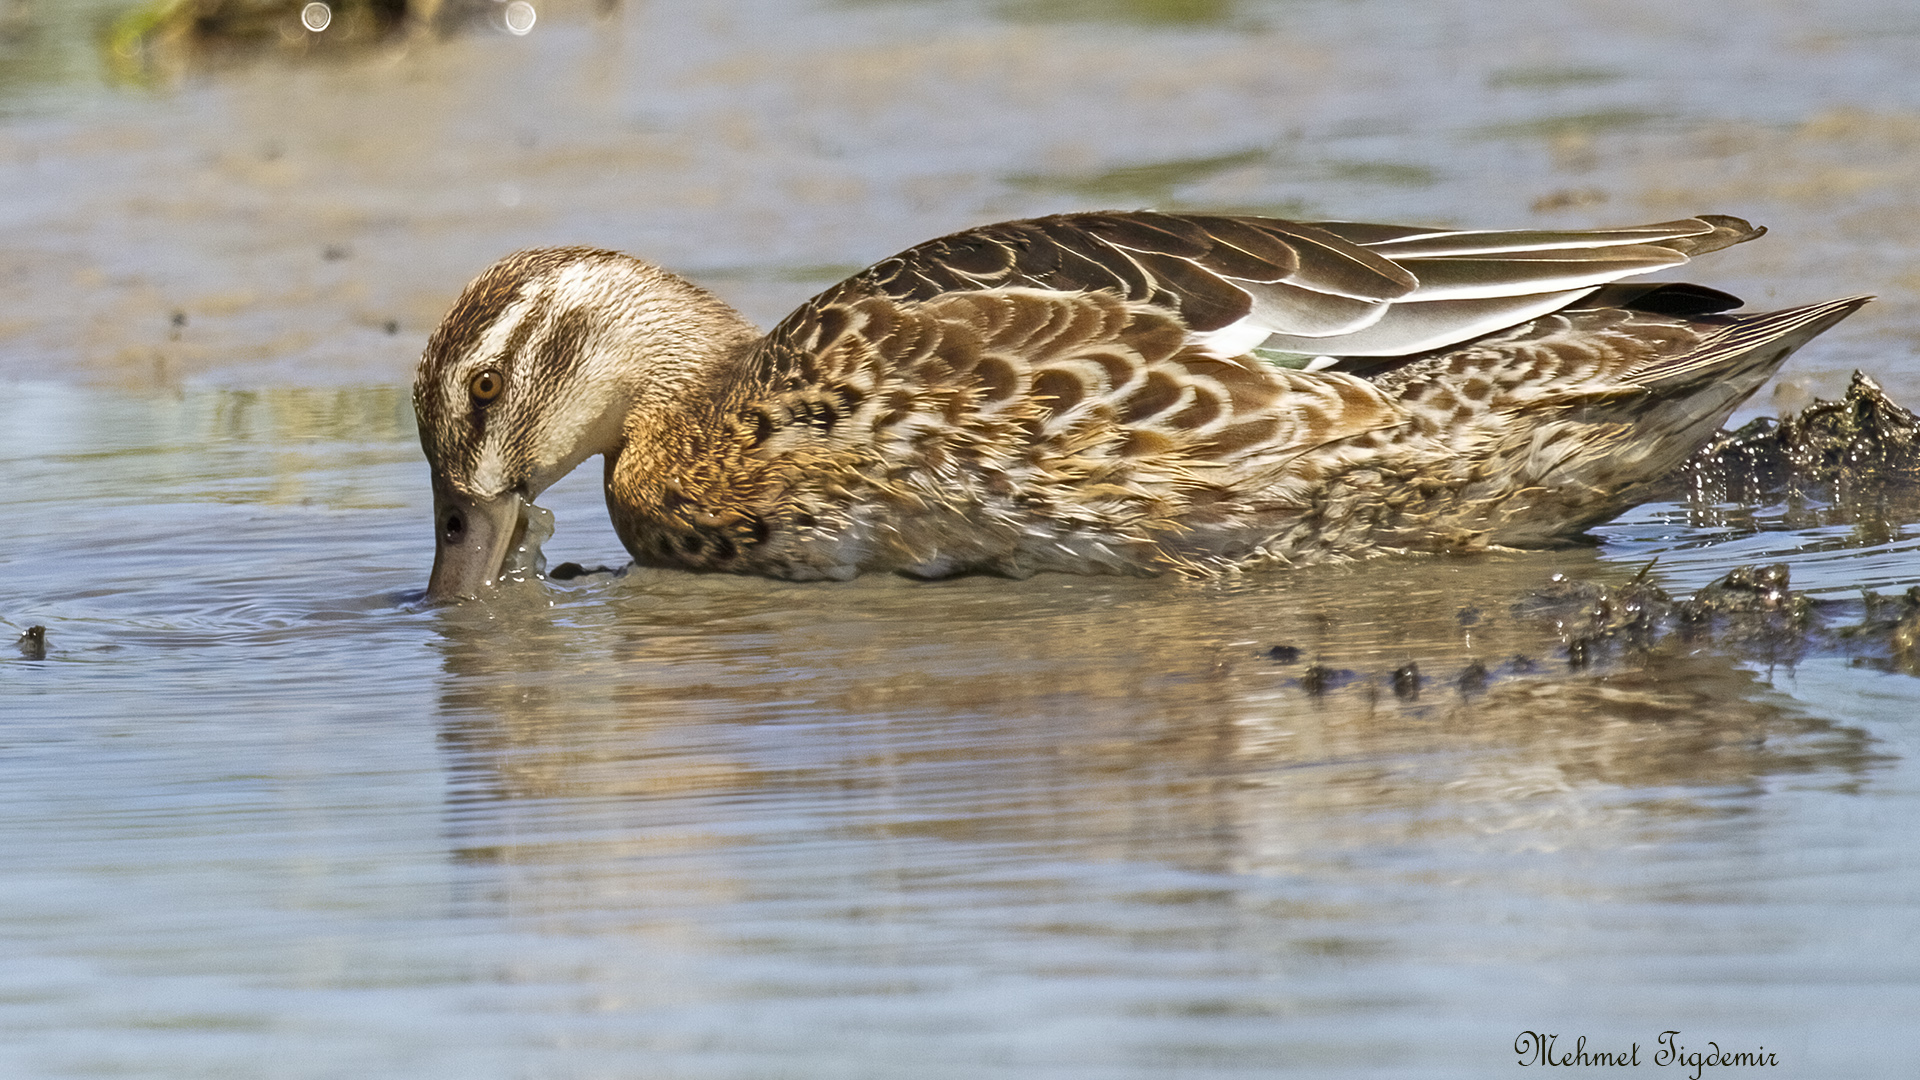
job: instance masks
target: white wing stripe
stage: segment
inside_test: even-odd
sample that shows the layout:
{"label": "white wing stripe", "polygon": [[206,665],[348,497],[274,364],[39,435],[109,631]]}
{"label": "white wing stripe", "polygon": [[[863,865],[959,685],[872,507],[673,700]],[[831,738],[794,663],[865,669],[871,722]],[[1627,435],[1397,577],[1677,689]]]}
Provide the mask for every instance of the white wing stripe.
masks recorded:
{"label": "white wing stripe", "polygon": [[1277,351],[1315,355],[1324,353],[1345,356],[1396,356],[1413,354],[1460,343],[1561,309],[1593,291],[1593,287],[1534,295],[1448,302],[1437,309],[1421,303],[1396,303],[1373,327],[1340,336],[1276,335],[1268,339],[1266,346]]}

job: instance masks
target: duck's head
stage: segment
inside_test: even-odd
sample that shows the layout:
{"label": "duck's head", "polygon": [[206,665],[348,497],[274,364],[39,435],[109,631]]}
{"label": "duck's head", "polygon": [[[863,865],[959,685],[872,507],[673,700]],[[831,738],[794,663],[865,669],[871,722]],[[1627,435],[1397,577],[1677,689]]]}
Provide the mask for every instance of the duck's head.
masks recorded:
{"label": "duck's head", "polygon": [[619,453],[635,422],[682,399],[709,367],[706,357],[732,352],[755,332],[736,313],[705,291],[650,264],[613,252],[578,247],[524,251],[503,259],[471,282],[430,339],[415,376],[414,403],[422,445],[431,468],[437,547],[426,596],[437,601],[477,595],[497,581],[509,553],[525,528],[527,503],[590,456]]}

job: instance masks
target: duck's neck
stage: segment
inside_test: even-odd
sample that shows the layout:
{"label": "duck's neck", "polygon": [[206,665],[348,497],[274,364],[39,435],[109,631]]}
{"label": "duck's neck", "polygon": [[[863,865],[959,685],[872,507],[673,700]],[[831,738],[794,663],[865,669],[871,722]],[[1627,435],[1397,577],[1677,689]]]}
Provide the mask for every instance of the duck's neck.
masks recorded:
{"label": "duck's neck", "polygon": [[555,387],[551,444],[543,449],[536,490],[546,486],[595,454],[605,455],[609,465],[630,451],[658,442],[681,443],[700,432],[718,401],[726,397],[744,358],[759,337],[759,331],[719,298],[686,280],[638,260],[625,260],[580,285],[580,296],[555,298],[571,304],[553,321],[548,343],[556,357],[567,357],[565,385]]}

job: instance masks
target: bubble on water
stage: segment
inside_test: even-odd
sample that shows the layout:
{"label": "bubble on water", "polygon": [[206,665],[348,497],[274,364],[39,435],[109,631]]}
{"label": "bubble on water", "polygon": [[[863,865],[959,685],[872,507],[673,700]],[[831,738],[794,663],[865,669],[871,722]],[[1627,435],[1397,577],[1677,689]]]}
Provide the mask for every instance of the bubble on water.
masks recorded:
{"label": "bubble on water", "polygon": [[507,31],[517,36],[524,36],[532,30],[538,17],[533,4],[524,0],[514,0],[504,9],[504,25]]}
{"label": "bubble on water", "polygon": [[307,30],[316,33],[322,32],[331,24],[332,12],[329,4],[316,1],[305,5],[301,12],[301,21]]}

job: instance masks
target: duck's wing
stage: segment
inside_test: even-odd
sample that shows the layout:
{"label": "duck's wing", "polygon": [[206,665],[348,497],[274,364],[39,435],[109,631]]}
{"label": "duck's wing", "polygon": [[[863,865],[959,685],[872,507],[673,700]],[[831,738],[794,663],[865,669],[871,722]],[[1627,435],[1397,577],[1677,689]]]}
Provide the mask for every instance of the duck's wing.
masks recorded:
{"label": "duck's wing", "polygon": [[[1304,449],[1401,423],[1405,409],[1373,380],[1340,371],[1292,372],[1251,354],[1260,343],[1317,355],[1405,357],[1488,335],[1588,297],[1637,288],[1606,283],[1758,234],[1738,218],[1708,218],[1593,232],[1467,232],[1344,223],[1297,224],[1264,218],[1097,212],[991,225],[918,245],[831,288],[783,319],[748,360],[742,442],[772,457],[806,447],[899,442],[894,456],[913,457],[903,446],[973,445],[964,454],[1057,443],[1062,460],[1076,459],[1097,443],[1102,456],[1194,464],[1284,460]],[[1714,307],[1721,294],[1699,289],[1679,299]]]}
{"label": "duck's wing", "polygon": [[1161,309],[1183,321],[1194,343],[1221,358],[1242,355],[1256,348],[1309,356],[1404,356],[1457,344],[1567,306],[1618,279],[1688,262],[1689,256],[1754,238],[1763,232],[1736,218],[1711,215],[1636,227],[1583,231],[1467,231],[1343,222],[1298,223],[1258,217],[1104,212],[1063,215],[986,226],[923,243],[841,282],[794,313],[774,337],[810,319],[810,310],[873,296],[918,303],[952,292],[1017,288],[1072,293],[1104,291]]}

